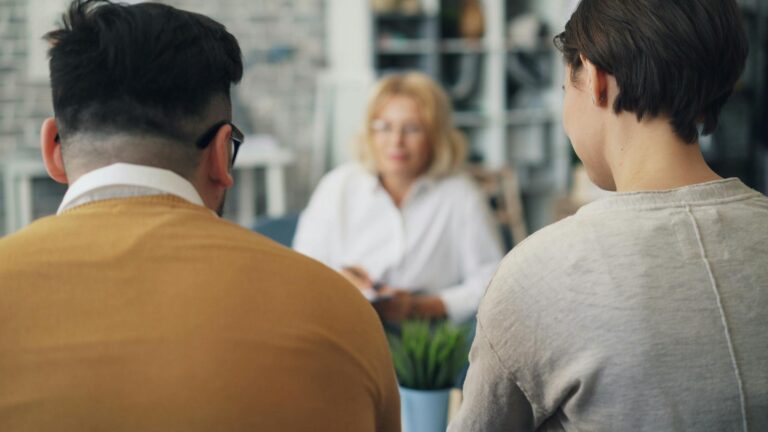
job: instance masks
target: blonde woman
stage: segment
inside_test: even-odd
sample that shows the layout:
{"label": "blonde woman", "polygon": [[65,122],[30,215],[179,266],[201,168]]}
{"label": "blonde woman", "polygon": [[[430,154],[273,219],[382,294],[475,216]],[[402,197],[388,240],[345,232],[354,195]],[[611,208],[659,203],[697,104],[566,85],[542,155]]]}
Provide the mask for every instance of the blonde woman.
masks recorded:
{"label": "blonde woman", "polygon": [[492,221],[485,197],[462,169],[466,154],[466,139],[453,127],[451,109],[444,91],[427,76],[417,72],[387,76],[377,84],[370,99],[364,129],[357,143],[357,160],[332,170],[320,182],[300,220],[294,242],[295,249],[318,260],[339,271],[369,297],[376,291],[385,299],[375,304],[384,321],[394,322],[413,317],[430,318],[447,317],[456,322],[463,322],[473,317],[486,286],[502,255],[497,228]]}

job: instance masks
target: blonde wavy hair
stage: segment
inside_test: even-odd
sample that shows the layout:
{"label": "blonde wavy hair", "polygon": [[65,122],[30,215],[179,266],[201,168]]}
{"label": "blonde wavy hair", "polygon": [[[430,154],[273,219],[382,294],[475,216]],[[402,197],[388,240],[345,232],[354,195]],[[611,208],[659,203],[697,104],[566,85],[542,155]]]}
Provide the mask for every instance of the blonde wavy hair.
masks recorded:
{"label": "blonde wavy hair", "polygon": [[448,97],[442,88],[427,75],[416,72],[387,75],[376,84],[369,99],[365,121],[365,127],[356,143],[358,160],[373,173],[378,172],[373,154],[373,131],[371,126],[387,102],[394,96],[404,96],[413,99],[419,108],[421,123],[425,130],[426,139],[431,148],[432,157],[425,174],[432,177],[441,177],[454,173],[463,167],[467,153],[467,142],[463,134],[454,127],[452,110]]}

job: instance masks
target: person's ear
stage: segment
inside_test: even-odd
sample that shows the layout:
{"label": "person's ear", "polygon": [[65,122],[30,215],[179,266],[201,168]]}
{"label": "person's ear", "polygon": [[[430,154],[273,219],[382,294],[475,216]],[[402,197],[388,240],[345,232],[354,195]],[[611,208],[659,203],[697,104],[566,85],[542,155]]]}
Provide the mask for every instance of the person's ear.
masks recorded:
{"label": "person's ear", "polygon": [[230,125],[224,125],[219,129],[210,145],[206,163],[208,164],[208,177],[212,182],[225,188],[229,188],[233,186],[234,182],[230,169],[231,151],[231,136],[232,130]]}
{"label": "person's ear", "polygon": [[589,60],[582,54],[580,58],[582,62],[587,82],[587,87],[586,89],[590,94],[593,104],[598,107],[606,107],[608,104],[608,74]]}
{"label": "person's ear", "polygon": [[41,151],[43,160],[47,171],[50,177],[57,182],[64,184],[68,184],[68,180],[63,161],[60,138],[57,124],[55,118],[50,117],[43,122],[41,130]]}

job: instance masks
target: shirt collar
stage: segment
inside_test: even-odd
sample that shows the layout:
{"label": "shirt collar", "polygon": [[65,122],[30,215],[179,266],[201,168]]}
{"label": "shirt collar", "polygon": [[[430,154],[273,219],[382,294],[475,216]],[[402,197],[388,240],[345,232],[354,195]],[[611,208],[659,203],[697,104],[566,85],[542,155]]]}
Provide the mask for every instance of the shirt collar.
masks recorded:
{"label": "shirt collar", "polygon": [[412,188],[415,194],[421,193],[429,190],[435,186],[436,180],[432,176],[424,175],[415,181]]}
{"label": "shirt collar", "polygon": [[[415,196],[423,192],[432,188],[437,182],[433,177],[427,175],[423,175],[415,180],[408,195]],[[366,186],[372,193],[377,191],[384,192],[385,191],[378,174],[373,174],[367,171],[366,171],[362,179]]]}
{"label": "shirt collar", "polygon": [[91,171],[77,179],[68,189],[58,210],[57,214],[82,203],[83,199],[92,194],[95,198],[89,201],[126,196],[117,194],[112,195],[99,193],[109,189],[122,188],[136,188],[145,189],[145,191],[130,195],[138,195],[171,194],[197,205],[203,206],[203,202],[198,192],[190,182],[172,171],[153,167],[123,163],[118,163]]}
{"label": "shirt collar", "polygon": [[629,192],[616,193],[585,205],[579,209],[578,214],[586,214],[609,210],[640,209],[648,209],[694,205],[705,205],[763,196],[760,192],[753,190],[744,184],[737,178],[728,178],[668,190]]}
{"label": "shirt collar", "polygon": [[360,180],[366,189],[373,193],[379,190],[379,189],[383,191],[383,185],[381,185],[380,179],[378,175],[369,171],[366,169],[361,169],[360,173]]}

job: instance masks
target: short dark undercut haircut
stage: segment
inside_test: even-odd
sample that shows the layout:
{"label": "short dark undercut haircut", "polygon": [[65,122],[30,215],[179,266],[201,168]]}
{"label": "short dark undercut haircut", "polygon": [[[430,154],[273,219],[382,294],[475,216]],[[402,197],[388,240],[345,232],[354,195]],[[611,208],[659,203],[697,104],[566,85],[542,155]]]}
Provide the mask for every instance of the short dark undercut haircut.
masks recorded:
{"label": "short dark undercut haircut", "polygon": [[562,53],[575,78],[582,67],[581,54],[601,69],[615,77],[619,88],[613,107],[616,114],[626,111],[637,115],[638,120],[648,117],[668,116],[676,134],[687,143],[696,143],[699,137],[698,126],[703,125],[703,134],[710,134],[716,129],[719,115],[744,68],[748,51],[748,44],[736,0],[582,0],[567,24],[564,32],[555,37],[555,44]]}
{"label": "short dark undercut haircut", "polygon": [[63,28],[47,33],[46,38],[50,43],[50,72],[54,110],[62,139],[80,132],[113,134],[120,133],[155,136],[185,142],[194,139],[182,126],[202,116],[216,96],[229,99],[230,86],[241,80],[243,69],[240,48],[235,38],[219,23],[205,16],[176,9],[170,6],[156,3],[142,3],[134,5],[115,4],[107,0],[74,0],[63,18]]}

